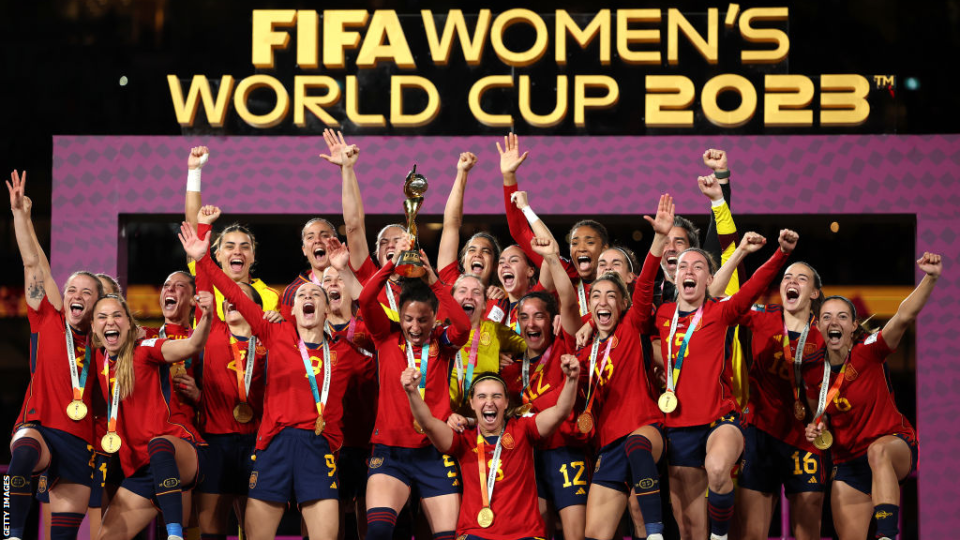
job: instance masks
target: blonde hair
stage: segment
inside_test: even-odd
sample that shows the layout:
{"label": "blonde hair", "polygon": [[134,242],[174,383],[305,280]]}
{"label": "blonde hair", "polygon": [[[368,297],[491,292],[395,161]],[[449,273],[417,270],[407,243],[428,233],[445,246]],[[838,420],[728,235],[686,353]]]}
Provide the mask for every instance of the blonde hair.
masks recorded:
{"label": "blonde hair", "polygon": [[[130,326],[126,339],[117,355],[116,366],[116,383],[119,388],[119,399],[122,400],[131,395],[135,385],[133,358],[136,341],[140,326],[132,315],[126,302],[122,297],[111,294],[100,297],[94,305],[94,314],[98,304],[107,299],[116,300],[123,308]],[[96,348],[104,347],[98,335],[95,331],[92,340]]]}

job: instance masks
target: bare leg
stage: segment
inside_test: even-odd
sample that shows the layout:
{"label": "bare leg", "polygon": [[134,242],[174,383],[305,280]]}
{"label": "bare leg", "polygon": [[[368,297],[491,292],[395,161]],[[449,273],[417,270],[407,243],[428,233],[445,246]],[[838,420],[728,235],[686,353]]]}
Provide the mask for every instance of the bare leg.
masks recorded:
{"label": "bare leg", "polygon": [[336,540],[339,529],[339,499],[322,499],[303,504],[301,510],[311,540]]}
{"label": "bare leg", "polygon": [[873,503],[870,495],[865,494],[842,481],[835,480],[832,484],[832,506],[834,526],[840,540],[862,540],[867,537],[873,510]]}
{"label": "bare leg", "polygon": [[287,504],[250,498],[247,502],[244,520],[245,524],[245,532],[248,540],[274,540],[277,530]]}
{"label": "bare leg", "polygon": [[592,484],[589,491],[585,515],[586,520],[585,533],[586,537],[602,540],[611,540],[616,533],[622,516],[627,504],[627,494],[611,488],[597,484]]}
{"label": "bare leg", "polygon": [[111,501],[109,507],[105,510],[99,536],[99,540],[127,540],[133,537],[149,524],[158,514],[151,501],[121,487]]}
{"label": "bare leg", "polygon": [[692,467],[670,466],[669,468],[671,502],[674,509],[674,516],[678,525],[681,538],[685,540],[692,539],[700,540],[708,537],[708,531],[706,491],[708,486],[708,475],[703,469]]}

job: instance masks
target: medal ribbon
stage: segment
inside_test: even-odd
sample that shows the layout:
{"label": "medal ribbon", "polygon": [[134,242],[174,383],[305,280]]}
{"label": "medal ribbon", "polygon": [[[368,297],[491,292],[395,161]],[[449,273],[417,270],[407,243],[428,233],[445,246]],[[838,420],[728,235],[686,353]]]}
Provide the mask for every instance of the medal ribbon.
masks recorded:
{"label": "medal ribbon", "polygon": [[68,324],[66,327],[66,346],[70,370],[71,380],[74,400],[82,400],[91,360],[91,353],[92,349],[89,334],[87,337],[85,348],[83,371],[78,374],[78,370],[75,351],[75,347],[72,328]]}
{"label": "medal ribbon", "polygon": [[684,339],[678,352],[676,365],[672,367],[672,348],[675,334],[677,329],[679,317],[679,305],[675,310],[668,339],[668,350],[666,370],[666,374],[667,390],[673,392],[678,384],[683,362],[689,342],[702,317],[703,309],[703,304],[701,304],[685,334]]}
{"label": "medal ribbon", "polygon": [[807,340],[810,327],[809,321],[805,326],[800,335],[796,349],[797,353],[796,357],[791,353],[789,331],[784,320],[784,329],[782,341],[784,358],[789,362],[793,362],[795,379],[796,384],[794,390],[796,401],[800,403],[803,386],[802,371],[803,351]]}
{"label": "medal ribbon", "polygon": [[[829,383],[831,368],[828,357],[824,359],[824,378],[821,387],[818,403],[818,408],[813,421],[815,425],[820,422],[829,403],[837,396],[845,378],[844,374],[850,359],[850,354],[848,351],[848,355],[836,379],[831,386]],[[829,386],[829,392],[826,390]]]}
{"label": "medal ribbon", "polygon": [[390,308],[395,312],[399,314],[397,302],[394,294],[392,288],[390,281],[388,281],[385,286],[385,290]]}
{"label": "medal ribbon", "polygon": [[589,312],[587,305],[587,302],[585,294],[585,290],[582,279],[577,282],[577,288],[579,309],[579,313],[582,318],[585,315]]}
{"label": "medal ribbon", "polygon": [[[109,433],[116,433],[116,428],[118,419],[119,401],[119,386],[118,381],[114,380],[111,400],[108,404],[108,419],[107,428]],[[104,368],[103,373],[106,386],[109,392],[110,386],[110,379],[109,375],[110,369],[110,358],[105,356]]]}
{"label": "medal ribbon", "polygon": [[[424,399],[429,358],[429,343],[421,347],[421,360],[420,365],[421,377],[419,383],[419,392],[422,399],[423,397]],[[413,345],[408,339],[406,342],[406,352],[408,368],[417,368],[413,354]]]}
{"label": "medal ribbon", "polygon": [[[594,339],[590,357],[590,370],[588,382],[587,403],[584,411],[591,411],[593,400],[595,396],[594,388],[592,384],[600,341],[599,334]],[[600,375],[598,375],[598,385],[608,361],[614,337],[612,333],[607,339],[607,346],[605,351],[603,360],[600,367]]]}
{"label": "medal ribbon", "polygon": [[456,356],[456,364],[458,381],[461,397],[465,395],[471,384],[477,361],[481,331],[481,327],[478,327],[473,330],[473,337],[471,340],[466,377],[464,377],[464,368],[462,354],[462,350],[458,350]]}
{"label": "medal ribbon", "polygon": [[298,345],[305,368],[315,402],[319,417],[322,417],[324,407],[328,397],[331,377],[331,368],[329,344],[325,338],[323,342],[323,360],[324,378],[322,392],[318,392],[318,388],[307,348],[303,340],[299,339]]}
{"label": "medal ribbon", "polygon": [[256,351],[256,339],[253,335],[248,339],[246,360],[244,363],[239,346],[239,340],[231,334],[230,341],[237,377],[240,401],[246,403],[248,399],[252,378],[253,369]]}
{"label": "medal ribbon", "polygon": [[482,503],[483,508],[490,508],[502,450],[502,439],[506,426],[505,424],[499,436],[498,436],[494,451],[489,473],[487,472],[486,447],[486,442],[478,427],[477,449]]}

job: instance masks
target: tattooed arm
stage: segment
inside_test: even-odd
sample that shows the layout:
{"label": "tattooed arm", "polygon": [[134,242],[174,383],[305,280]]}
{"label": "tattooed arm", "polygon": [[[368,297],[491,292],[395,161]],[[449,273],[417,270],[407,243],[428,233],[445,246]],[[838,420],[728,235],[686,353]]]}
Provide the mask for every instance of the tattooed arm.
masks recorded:
{"label": "tattooed arm", "polygon": [[60,310],[62,306],[62,298],[56,284],[51,275],[49,265],[36,237],[30,214],[31,205],[29,200],[25,195],[26,172],[21,176],[17,171],[13,171],[7,185],[10,197],[11,208],[14,218],[14,229],[24,268],[25,288],[27,304],[33,309],[38,309],[45,295],[56,310]]}

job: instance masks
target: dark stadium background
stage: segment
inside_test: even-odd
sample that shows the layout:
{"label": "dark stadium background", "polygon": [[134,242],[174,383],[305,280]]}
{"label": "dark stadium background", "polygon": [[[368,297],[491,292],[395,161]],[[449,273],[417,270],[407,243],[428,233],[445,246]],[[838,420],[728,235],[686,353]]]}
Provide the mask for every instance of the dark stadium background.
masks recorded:
{"label": "dark stadium background", "polygon": [[[249,56],[251,10],[256,9],[304,9],[343,8],[394,9],[417,15],[420,9],[444,10],[456,7],[471,13],[487,6],[497,12],[512,7],[525,7],[541,13],[563,8],[572,12],[595,13],[597,3],[571,0],[529,1],[510,5],[484,2],[467,5],[435,1],[375,1],[325,6],[314,2],[194,0],[35,0],[0,3],[0,95],[2,99],[0,154],[5,175],[14,168],[29,171],[28,194],[34,201],[34,219],[42,246],[49,253],[52,134],[121,135],[180,135],[170,100],[165,74],[231,74],[239,79],[254,72]],[[913,90],[898,84],[896,101],[868,126],[848,132],[916,134],[957,132],[960,125],[960,97],[956,59],[960,50],[960,1],[918,2],[860,0],[848,2],[790,2],[790,72],[806,74],[835,73],[893,73],[901,82],[912,76],[919,85]],[[788,223],[773,215],[738,216],[738,230],[755,230],[774,239],[780,226],[792,226],[803,234],[799,257],[815,265],[827,285],[913,286],[916,219],[913,215],[791,217]],[[128,243],[131,284],[159,285],[182,255],[173,235],[174,223],[183,217],[172,216],[125,216]],[[258,275],[270,284],[285,285],[304,263],[299,251],[299,228],[308,216],[226,216],[250,223],[260,238]],[[24,318],[0,317],[0,428],[9,429],[19,408],[28,375],[28,326]],[[0,229],[3,263],[0,267],[0,301],[8,303],[22,296],[22,272],[9,214],[3,213]],[[898,404],[910,418],[915,418],[915,367],[912,336],[890,362]],[[641,252],[646,249],[645,227],[633,218],[603,216],[615,239]],[[679,1],[607,2],[602,8],[674,7],[691,14],[710,6],[726,10],[727,4]],[[502,216],[468,216],[464,234],[483,229],[508,239]],[[483,134],[491,131],[476,124],[451,122],[433,126],[429,134]],[[915,504],[906,511],[905,538],[916,537]],[[368,216],[368,230],[376,231],[382,223],[397,221],[397,216]],[[546,218],[557,233],[565,233],[574,218]],[[435,245],[436,230],[422,226],[424,245]],[[915,481],[904,489],[904,499],[916,501]],[[788,5],[780,2],[742,2],[741,7]],[[2,445],[0,464],[9,460],[8,449]],[[706,224],[706,214],[692,217],[700,225]],[[832,221],[840,225],[837,233],[830,230]],[[736,151],[730,155],[736,175]],[[790,133],[782,129],[766,131],[772,134]],[[736,215],[736,188],[734,183],[733,208]],[[423,216],[424,223],[440,218]]]}

